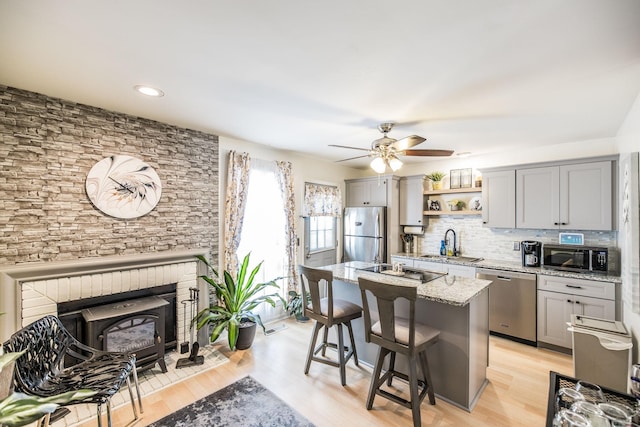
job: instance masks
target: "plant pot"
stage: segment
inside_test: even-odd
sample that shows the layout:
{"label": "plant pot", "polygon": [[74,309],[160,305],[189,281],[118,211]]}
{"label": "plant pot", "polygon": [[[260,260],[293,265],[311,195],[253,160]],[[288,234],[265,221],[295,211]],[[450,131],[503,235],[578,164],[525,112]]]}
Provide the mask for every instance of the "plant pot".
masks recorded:
{"label": "plant pot", "polygon": [[432,181],[432,189],[435,190],[441,190],[442,188],[442,181]]}
{"label": "plant pot", "polygon": [[309,321],[310,320],[308,316],[304,316],[300,315],[301,316],[296,316],[296,321],[301,323],[305,323]]}
{"label": "plant pot", "polygon": [[257,323],[253,322],[241,322],[238,333],[238,338],[236,344],[236,350],[244,350],[250,348],[254,340],[256,332]]}

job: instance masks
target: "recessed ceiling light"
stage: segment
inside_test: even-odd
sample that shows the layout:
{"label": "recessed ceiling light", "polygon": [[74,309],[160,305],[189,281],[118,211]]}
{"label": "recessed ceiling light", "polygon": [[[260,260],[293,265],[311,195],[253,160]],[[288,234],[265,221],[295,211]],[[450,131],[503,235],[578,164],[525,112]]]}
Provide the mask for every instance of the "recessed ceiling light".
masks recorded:
{"label": "recessed ceiling light", "polygon": [[471,155],[471,152],[465,151],[466,152],[462,152],[456,153],[456,156],[461,157],[467,157]]}
{"label": "recessed ceiling light", "polygon": [[162,90],[149,86],[141,85],[137,85],[133,87],[137,91],[145,95],[155,97],[160,97],[164,96],[164,92]]}

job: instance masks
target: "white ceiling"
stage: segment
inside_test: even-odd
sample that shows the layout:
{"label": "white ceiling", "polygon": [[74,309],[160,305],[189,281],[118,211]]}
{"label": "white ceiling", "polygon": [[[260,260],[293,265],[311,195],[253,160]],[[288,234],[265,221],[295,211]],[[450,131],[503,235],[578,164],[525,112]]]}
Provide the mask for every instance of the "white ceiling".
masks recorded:
{"label": "white ceiling", "polygon": [[[0,0],[0,83],[78,102],[221,135],[332,159],[351,157],[362,152],[328,147],[337,144],[366,148],[380,136],[375,126],[384,120],[399,123],[389,135],[398,139],[414,133],[428,138],[415,149],[440,148],[484,154],[534,145],[549,145],[614,137],[640,90],[640,0],[319,0],[201,0],[197,1],[145,0],[88,1],[84,0]],[[159,99],[145,98],[132,89],[135,84],[148,84],[161,88],[167,95]],[[346,162],[353,167],[364,163]]]}

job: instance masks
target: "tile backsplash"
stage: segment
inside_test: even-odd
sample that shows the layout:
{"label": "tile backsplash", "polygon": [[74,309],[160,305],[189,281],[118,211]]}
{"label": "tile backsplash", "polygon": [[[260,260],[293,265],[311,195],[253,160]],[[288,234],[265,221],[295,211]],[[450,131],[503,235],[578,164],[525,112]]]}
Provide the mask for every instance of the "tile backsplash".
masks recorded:
{"label": "tile backsplash", "polygon": [[[519,262],[521,258],[520,251],[513,250],[513,243],[528,240],[539,241],[543,243],[558,243],[559,231],[555,230],[500,229],[483,227],[481,218],[477,216],[442,216],[438,217],[429,217],[425,233],[422,238],[418,238],[418,252],[422,254],[438,254],[441,240],[443,240],[447,229],[453,229],[456,233],[458,247],[462,255],[482,257],[488,259]],[[593,231],[578,231],[584,235],[585,245],[593,246],[614,247],[618,246],[616,231],[599,232]]]}

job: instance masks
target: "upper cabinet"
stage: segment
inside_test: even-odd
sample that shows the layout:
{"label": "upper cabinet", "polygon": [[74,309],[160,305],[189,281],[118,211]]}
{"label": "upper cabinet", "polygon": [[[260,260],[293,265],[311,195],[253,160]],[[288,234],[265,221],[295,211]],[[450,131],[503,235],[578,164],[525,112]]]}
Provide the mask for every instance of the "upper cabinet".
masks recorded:
{"label": "upper cabinet", "polygon": [[[386,207],[386,228],[389,233],[389,237],[393,234],[395,238],[387,238],[386,242],[387,248],[385,253],[390,254],[402,252],[402,243],[399,233],[395,233],[395,230],[400,230],[399,217],[399,177],[391,175],[381,176],[345,180],[345,193],[346,207]],[[383,261],[388,262],[388,259]]]}
{"label": "upper cabinet", "polygon": [[424,175],[418,176],[402,177],[399,182],[400,188],[399,192],[400,208],[400,225],[424,226],[423,214]]}
{"label": "upper cabinet", "polygon": [[389,178],[376,177],[374,178],[367,178],[355,180],[349,180],[345,181],[346,189],[346,206],[350,207],[387,206],[387,190]]}
{"label": "upper cabinet", "polygon": [[581,163],[526,169],[518,169],[516,173],[516,227],[531,229],[607,230],[613,230],[612,161],[598,161],[600,162]]}
{"label": "upper cabinet", "polygon": [[516,201],[515,179],[516,173],[514,168],[510,170],[483,172],[482,203],[482,217],[483,225],[494,228],[515,228],[515,211]]}

